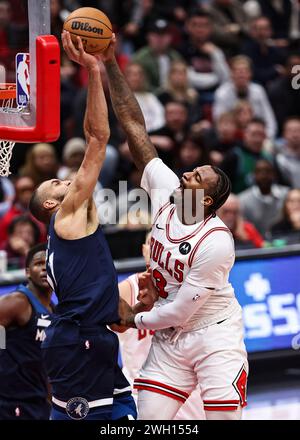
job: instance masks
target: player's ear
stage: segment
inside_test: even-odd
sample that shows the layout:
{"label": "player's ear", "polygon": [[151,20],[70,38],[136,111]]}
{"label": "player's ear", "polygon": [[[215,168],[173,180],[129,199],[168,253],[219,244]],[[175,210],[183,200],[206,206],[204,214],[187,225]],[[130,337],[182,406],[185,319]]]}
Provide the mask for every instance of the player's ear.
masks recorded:
{"label": "player's ear", "polygon": [[53,209],[57,206],[59,202],[56,200],[52,199],[48,199],[43,202],[43,208],[47,210],[47,211],[51,211]]}
{"label": "player's ear", "polygon": [[206,197],[205,195],[201,201],[201,203],[205,206],[211,206],[214,202],[212,198],[212,197],[207,195]]}

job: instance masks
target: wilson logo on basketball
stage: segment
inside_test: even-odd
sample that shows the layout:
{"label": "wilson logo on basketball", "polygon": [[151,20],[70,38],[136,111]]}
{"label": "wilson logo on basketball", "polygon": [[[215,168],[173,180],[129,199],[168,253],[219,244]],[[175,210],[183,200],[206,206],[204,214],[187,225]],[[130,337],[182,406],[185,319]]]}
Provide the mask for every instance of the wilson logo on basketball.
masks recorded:
{"label": "wilson logo on basketball", "polygon": [[89,23],[85,22],[77,21],[73,21],[71,27],[71,29],[76,30],[80,30],[92,33],[97,33],[95,34],[103,35],[103,29],[96,27],[92,27]]}

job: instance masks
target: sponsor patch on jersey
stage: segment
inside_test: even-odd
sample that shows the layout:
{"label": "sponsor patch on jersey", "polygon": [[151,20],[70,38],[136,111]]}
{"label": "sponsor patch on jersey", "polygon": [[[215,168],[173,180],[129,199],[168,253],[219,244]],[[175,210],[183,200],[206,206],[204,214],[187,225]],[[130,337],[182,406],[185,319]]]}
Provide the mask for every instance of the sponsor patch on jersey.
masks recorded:
{"label": "sponsor patch on jersey", "polygon": [[180,253],[184,255],[187,255],[191,250],[191,244],[187,242],[184,242],[180,244],[179,249]]}
{"label": "sponsor patch on jersey", "polygon": [[73,419],[76,420],[84,419],[87,415],[89,411],[89,405],[87,400],[83,398],[79,397],[74,397],[67,402],[66,409],[67,414]]}

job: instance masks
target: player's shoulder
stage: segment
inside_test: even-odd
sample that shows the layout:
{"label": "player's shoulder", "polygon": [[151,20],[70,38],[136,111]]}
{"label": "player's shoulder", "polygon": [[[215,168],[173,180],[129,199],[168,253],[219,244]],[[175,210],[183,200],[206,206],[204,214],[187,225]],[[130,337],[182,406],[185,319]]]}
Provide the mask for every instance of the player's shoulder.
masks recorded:
{"label": "player's shoulder", "polygon": [[2,311],[5,310],[8,315],[13,316],[13,319],[19,322],[27,321],[32,313],[32,308],[31,304],[29,300],[25,294],[17,290],[1,297],[0,302]]}
{"label": "player's shoulder", "polygon": [[16,290],[12,292],[5,295],[0,299],[7,302],[10,302],[17,306],[21,307],[25,307],[31,304],[28,298],[23,292]]}
{"label": "player's shoulder", "polygon": [[207,233],[210,235],[214,232],[216,231],[225,233],[230,234],[230,231],[223,221],[217,216],[211,216],[205,220],[202,234],[206,234]]}
{"label": "player's shoulder", "polygon": [[200,239],[206,247],[212,247],[214,250],[222,248],[226,244],[231,247],[233,246],[233,240],[231,232],[222,220],[217,216],[216,216],[209,219],[205,225],[202,232]]}

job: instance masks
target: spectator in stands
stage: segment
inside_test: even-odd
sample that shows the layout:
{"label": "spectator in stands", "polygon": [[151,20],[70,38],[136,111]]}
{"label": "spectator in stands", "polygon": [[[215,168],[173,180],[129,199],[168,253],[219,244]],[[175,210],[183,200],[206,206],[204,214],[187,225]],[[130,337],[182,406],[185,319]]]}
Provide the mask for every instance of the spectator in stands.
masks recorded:
{"label": "spectator in stands", "polygon": [[248,17],[244,10],[240,1],[236,0],[212,0],[211,5],[209,9],[214,27],[213,37],[215,42],[227,52],[231,55],[238,53],[242,39],[247,35],[248,29]]}
{"label": "spectator in stands", "polygon": [[159,155],[166,164],[172,168],[174,166],[175,154],[179,146],[188,133],[188,109],[182,102],[170,101],[165,105],[165,118],[166,122],[164,126],[158,130],[151,132],[150,135],[151,140],[157,148]]}
{"label": "spectator in stands", "polygon": [[259,248],[263,247],[264,242],[262,237],[256,229],[254,225],[249,222],[245,221],[242,215],[239,201],[237,196],[231,194],[227,200],[224,204],[218,211],[218,215],[225,224],[230,230],[233,236],[236,248],[253,248],[251,247]]}
{"label": "spectator in stands", "polygon": [[258,160],[255,166],[254,174],[255,184],[246,190],[239,194],[239,199],[241,207],[241,211],[246,220],[252,223],[263,236],[269,231],[271,227],[279,218],[282,211],[283,203],[290,188],[275,183],[275,170],[271,162],[266,160]]}
{"label": "spectator in stands", "polygon": [[[163,19],[168,21],[171,23],[172,31],[176,39],[180,39],[181,30],[188,11],[193,7],[195,0],[175,0],[165,0],[161,1],[153,0],[132,0],[132,6],[128,10],[129,14],[128,21],[122,29],[122,32],[126,40],[131,42],[137,50],[147,44],[146,35],[147,30],[151,24],[157,19]],[[121,4],[126,3],[126,2],[122,0]]]}
{"label": "spectator in stands", "polygon": [[0,217],[1,219],[10,208],[13,201],[15,195],[15,191],[14,186],[11,182],[7,177],[0,176]]}
{"label": "spectator in stands", "polygon": [[[61,131],[59,142],[56,148],[59,158],[61,158],[63,145],[69,138],[73,136],[74,129],[74,125],[76,122],[73,117],[74,108],[76,104],[76,97],[78,94],[78,81],[79,69],[75,63],[71,62],[69,58],[65,54],[65,52],[61,52],[61,65],[60,69],[61,91],[61,103],[60,107]],[[75,111],[78,111],[77,107]]]}
{"label": "spectator in stands", "polygon": [[224,159],[225,155],[240,144],[237,138],[237,122],[233,112],[226,112],[219,116],[217,120],[215,125],[209,129],[203,131],[203,136],[205,145],[207,146],[210,152],[210,159],[213,164],[217,166],[221,164]]}
{"label": "spectator in stands", "polygon": [[273,225],[271,232],[273,238],[277,238],[279,237],[286,238],[288,242],[294,242],[299,243],[300,237],[300,189],[292,189],[288,194],[285,201],[283,209],[283,213],[282,217],[280,221]]}
{"label": "spectator in stands", "polygon": [[[226,59],[222,50],[212,43],[212,22],[208,13],[197,9],[190,13],[186,22],[187,39],[183,43],[180,52],[189,66],[188,73],[190,84],[199,91],[203,91],[210,92],[214,90],[221,84],[229,80],[230,74]],[[212,96],[211,94],[206,97],[207,101],[212,102]],[[202,92],[202,99],[206,96]]]}
{"label": "spectator in stands", "polygon": [[243,99],[238,101],[234,109],[233,110],[233,114],[236,121],[237,127],[236,137],[240,140],[244,140],[244,133],[246,128],[248,124],[254,117],[253,110],[251,104],[246,100]]}
{"label": "spectator in stands", "polygon": [[215,120],[223,113],[234,109],[239,99],[246,99],[250,104],[253,110],[255,117],[261,118],[265,123],[268,137],[273,138],[276,136],[277,130],[277,126],[274,114],[265,91],[263,87],[258,84],[251,82],[251,62],[249,58],[243,55],[234,57],[231,61],[231,80],[221,86],[216,90],[213,111]]}
{"label": "spectator in stands", "polygon": [[[1,17],[0,21],[5,22],[8,39],[7,41],[10,49],[10,54],[5,63],[8,67],[6,74],[6,78],[5,82],[16,82],[15,65],[15,55],[19,52],[21,53],[28,52],[29,39],[28,22],[28,1],[24,0],[1,0],[1,7],[2,9],[0,13]],[[7,3],[9,8],[7,13]],[[2,47],[1,43],[0,47]]]}
{"label": "spectator in stands", "polygon": [[57,174],[58,164],[54,147],[50,144],[46,143],[38,143],[31,148],[27,154],[25,164],[20,171],[20,176],[24,176],[31,177],[34,183],[35,187],[44,181],[49,179],[56,178]]}
{"label": "spectator in stands", "polygon": [[152,0],[144,0],[140,1],[134,1],[128,18],[128,22],[123,26],[122,32],[126,41],[130,42],[129,50],[132,50],[132,45],[134,49],[139,49],[147,44],[146,32],[149,27],[149,25],[157,19],[158,15],[155,6],[155,2]]}
{"label": "spectator in stands", "polygon": [[56,36],[56,37],[60,43],[60,44],[62,48],[61,37],[61,32],[62,34],[64,20],[62,15],[63,7],[63,0],[51,0],[50,3],[51,26],[51,33]]}
{"label": "spectator in stands", "polygon": [[184,139],[181,145],[178,152],[178,160],[177,165],[174,171],[180,177],[186,172],[191,171],[199,166],[206,165],[210,163],[209,155],[204,143],[201,137],[190,134]]}
{"label": "spectator in stands", "polygon": [[157,96],[163,105],[165,105],[170,101],[174,101],[183,102],[188,107],[189,115],[189,122],[192,123],[199,121],[201,118],[202,114],[200,98],[195,88],[194,88],[189,85],[188,74],[188,66],[182,61],[179,60],[172,62],[169,73],[167,85],[157,92]]}
{"label": "spectator in stands", "polygon": [[71,138],[64,146],[62,155],[63,161],[63,165],[58,169],[57,177],[62,180],[67,180],[67,176],[73,171],[78,171],[84,157],[86,146],[84,139],[80,138]]}
{"label": "spectator in stands", "polygon": [[287,119],[284,125],[283,132],[283,138],[284,144],[279,152],[276,157],[276,164],[279,171],[280,176],[280,180],[285,184],[294,188],[300,188],[300,117],[296,116]]}
{"label": "spectator in stands", "polygon": [[268,92],[271,104],[274,110],[279,128],[279,132],[281,133],[284,122],[289,116],[300,115],[300,103],[299,94],[300,80],[299,76],[300,70],[299,65],[300,67],[300,54],[299,53],[290,54],[287,59],[285,67],[285,71],[281,77],[269,84],[268,88]]}
{"label": "spectator in stands", "polygon": [[148,85],[151,91],[155,91],[166,84],[171,62],[181,58],[178,52],[171,48],[172,36],[168,23],[164,19],[159,19],[150,25],[147,34],[148,45],[142,48],[134,54],[133,61],[141,64],[144,69],[147,79]]}
{"label": "spectator in stands", "polygon": [[250,27],[250,37],[244,44],[241,51],[252,60],[253,70],[253,80],[265,86],[272,80],[276,79],[284,70],[285,56],[284,51],[276,46],[271,38],[272,36],[272,29],[270,21],[268,17],[261,16],[252,20]]}
{"label": "spectator in stands", "polygon": [[5,241],[7,238],[8,230],[11,223],[15,218],[21,215],[28,215],[34,222],[39,228],[41,241],[46,241],[46,229],[45,225],[39,222],[33,217],[30,214],[28,208],[30,199],[33,193],[34,189],[34,184],[33,180],[29,177],[21,177],[16,180],[15,185],[15,197],[12,205],[6,213],[0,220],[0,243]]}
{"label": "spectator in stands", "polygon": [[8,231],[8,240],[1,245],[1,249],[5,249],[7,253],[8,263],[8,269],[20,269],[24,267],[25,261],[26,256],[30,248],[38,243],[40,238],[40,234],[37,225],[33,222],[29,216],[19,216],[14,219],[9,226]]}
{"label": "spectator in stands", "polygon": [[143,113],[145,120],[146,128],[148,132],[161,128],[165,124],[164,108],[158,98],[151,92],[147,92],[147,88],[145,74],[143,68],[140,64],[136,63],[130,63],[125,70],[125,77],[139,104]]}
{"label": "spectator in stands", "polygon": [[[261,15],[267,16],[270,20],[272,24],[272,28],[274,29],[274,37],[277,41],[277,44],[281,46],[287,46],[289,43],[289,37],[294,37],[291,33],[292,15],[295,11],[292,4],[298,1],[290,0],[258,0],[259,5],[260,7]],[[296,17],[299,21],[299,9]]]}
{"label": "spectator in stands", "polygon": [[[142,228],[147,229],[149,228],[150,201],[147,195],[142,199],[140,196],[141,192],[140,183],[142,175],[142,172],[136,168],[136,166],[132,163],[128,174],[127,187],[127,191],[121,191],[118,196],[116,208],[117,212],[118,227],[133,229],[138,229]],[[134,204],[138,208],[134,209]],[[135,216],[138,218],[135,222]],[[142,220],[146,218],[146,222]]]}
{"label": "spectator in stands", "polygon": [[221,167],[228,175],[232,183],[232,191],[236,194],[246,189],[254,183],[254,177],[253,175],[257,161],[260,159],[268,159],[269,155],[263,151],[264,142],[266,138],[266,132],[264,122],[258,119],[253,119],[247,126],[243,144],[231,150],[225,157]]}

